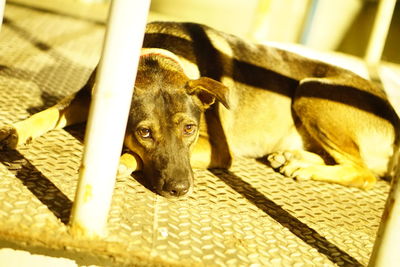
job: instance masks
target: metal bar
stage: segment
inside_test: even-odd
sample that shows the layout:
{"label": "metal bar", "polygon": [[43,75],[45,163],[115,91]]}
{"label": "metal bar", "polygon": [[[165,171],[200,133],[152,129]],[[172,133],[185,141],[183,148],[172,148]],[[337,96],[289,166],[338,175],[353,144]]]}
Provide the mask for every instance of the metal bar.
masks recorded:
{"label": "metal bar", "polygon": [[309,6],[307,14],[306,14],[304,23],[303,27],[303,31],[301,34],[300,38],[299,43],[306,45],[308,42],[311,29],[313,21],[315,17],[316,12],[319,0],[310,0],[310,2],[308,4]]}
{"label": "metal bar", "polygon": [[[368,266],[371,267],[376,267],[397,266],[400,261],[399,244],[400,246],[400,189],[399,183],[400,175],[400,167],[398,166],[392,182],[391,188],[386,202],[385,209],[382,216],[372,253]],[[378,73],[377,66],[380,62],[386,39],[396,2],[396,0],[381,0],[379,4],[378,10],[368,46],[366,52],[365,59],[370,70],[370,74],[372,78],[377,77],[379,78]]]}
{"label": "metal bar", "polygon": [[381,0],[379,3],[378,10],[375,19],[373,28],[365,55],[365,59],[368,65],[375,65],[380,62],[391,21],[396,2],[396,0]]}
{"label": "metal bar", "polygon": [[71,233],[75,235],[83,235],[91,237],[105,236],[108,213],[111,203],[117,169],[122,147],[138,63],[145,27],[150,4],[150,0],[113,0],[111,4],[102,55],[99,65],[89,115],[87,130],[85,137],[85,145],[78,186],[72,211],[71,220]]}
{"label": "metal bar", "polygon": [[397,266],[400,262],[400,187],[399,183],[400,173],[400,167],[398,167],[394,178],[393,179],[391,188],[382,217],[380,226],[378,232],[368,267],[378,267]]}

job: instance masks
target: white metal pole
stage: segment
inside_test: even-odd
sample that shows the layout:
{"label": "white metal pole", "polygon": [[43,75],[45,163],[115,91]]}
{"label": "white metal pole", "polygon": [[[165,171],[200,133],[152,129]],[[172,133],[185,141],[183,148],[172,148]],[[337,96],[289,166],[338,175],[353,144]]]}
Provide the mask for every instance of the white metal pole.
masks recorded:
{"label": "white metal pole", "polygon": [[396,2],[396,0],[380,0],[373,27],[371,34],[366,52],[365,59],[368,65],[372,66],[378,64],[381,58],[391,21]]}
{"label": "white metal pole", "polygon": [[108,213],[110,208],[120,154],[122,149],[123,140],[129,111],[144,32],[150,4],[150,0],[113,0],[111,4],[102,55],[99,65],[89,114],[84,151],[77,190],[71,216],[71,233],[75,235],[83,235],[91,237],[105,236]]}
{"label": "white metal pole", "polygon": [[400,168],[397,168],[396,176],[393,181],[383,214],[371,257],[369,264],[370,267],[382,267],[399,266],[400,262],[400,186],[399,182],[400,174]]}
{"label": "white metal pole", "polygon": [[[369,263],[368,267],[384,267],[397,266],[400,262],[400,188],[399,184],[400,174],[400,168],[398,168],[392,182],[391,188],[385,207],[371,257]],[[376,68],[380,61],[389,29],[395,6],[397,0],[380,0],[373,28],[366,52],[365,59],[371,71],[376,72]],[[371,73],[374,77],[378,73]]]}
{"label": "white metal pole", "polygon": [[5,1],[6,0],[0,0],[0,32],[1,30],[2,24],[4,15]]}

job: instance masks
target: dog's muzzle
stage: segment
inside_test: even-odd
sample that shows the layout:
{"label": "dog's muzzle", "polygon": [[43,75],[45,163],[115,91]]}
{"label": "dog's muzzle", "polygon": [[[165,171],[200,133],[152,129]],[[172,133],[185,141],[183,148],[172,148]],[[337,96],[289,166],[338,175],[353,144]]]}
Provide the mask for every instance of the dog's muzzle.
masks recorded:
{"label": "dog's muzzle", "polygon": [[169,179],[171,180],[165,182],[162,187],[161,194],[166,197],[180,197],[185,195],[189,192],[191,188],[191,184],[189,180],[190,179]]}
{"label": "dog's muzzle", "polygon": [[163,196],[168,198],[181,197],[190,193],[192,189],[193,185],[193,172],[189,162],[183,162],[183,160],[174,161],[174,160],[169,159],[165,161],[169,162],[162,167],[157,164],[151,165],[144,169],[145,173],[146,180],[150,181],[152,186],[157,193]]}

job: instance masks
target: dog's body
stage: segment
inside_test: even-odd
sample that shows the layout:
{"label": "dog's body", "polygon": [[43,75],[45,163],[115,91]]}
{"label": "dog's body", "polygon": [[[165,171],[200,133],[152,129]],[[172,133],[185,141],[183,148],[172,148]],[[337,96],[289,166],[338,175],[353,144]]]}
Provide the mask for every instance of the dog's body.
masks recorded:
{"label": "dog's body", "polygon": [[[141,168],[157,192],[165,196],[178,196],[186,194],[192,188],[193,176],[191,168],[229,168],[233,156],[260,157],[267,156],[271,166],[287,176],[299,179],[311,179],[331,182],[368,189],[374,185],[377,177],[388,176],[392,171],[399,143],[399,119],[386,98],[385,93],[367,81],[349,71],[324,63],[308,59],[280,49],[247,43],[235,37],[198,24],[162,22],[148,24],[146,32],[124,145],[131,151],[121,156],[121,168],[131,172]],[[85,87],[78,93],[65,99],[55,106],[32,116],[26,120],[0,129],[0,141],[12,148],[48,131],[85,120],[90,100],[90,92],[94,79],[92,75]]]}

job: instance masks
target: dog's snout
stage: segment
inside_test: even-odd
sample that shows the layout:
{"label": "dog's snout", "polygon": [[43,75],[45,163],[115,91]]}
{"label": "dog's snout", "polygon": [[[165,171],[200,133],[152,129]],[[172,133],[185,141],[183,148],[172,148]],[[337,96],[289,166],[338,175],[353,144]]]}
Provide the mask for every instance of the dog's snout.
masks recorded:
{"label": "dog's snout", "polygon": [[190,184],[188,180],[171,180],[173,181],[166,182],[163,187],[163,190],[164,192],[172,197],[178,197],[187,194],[190,188]]}

